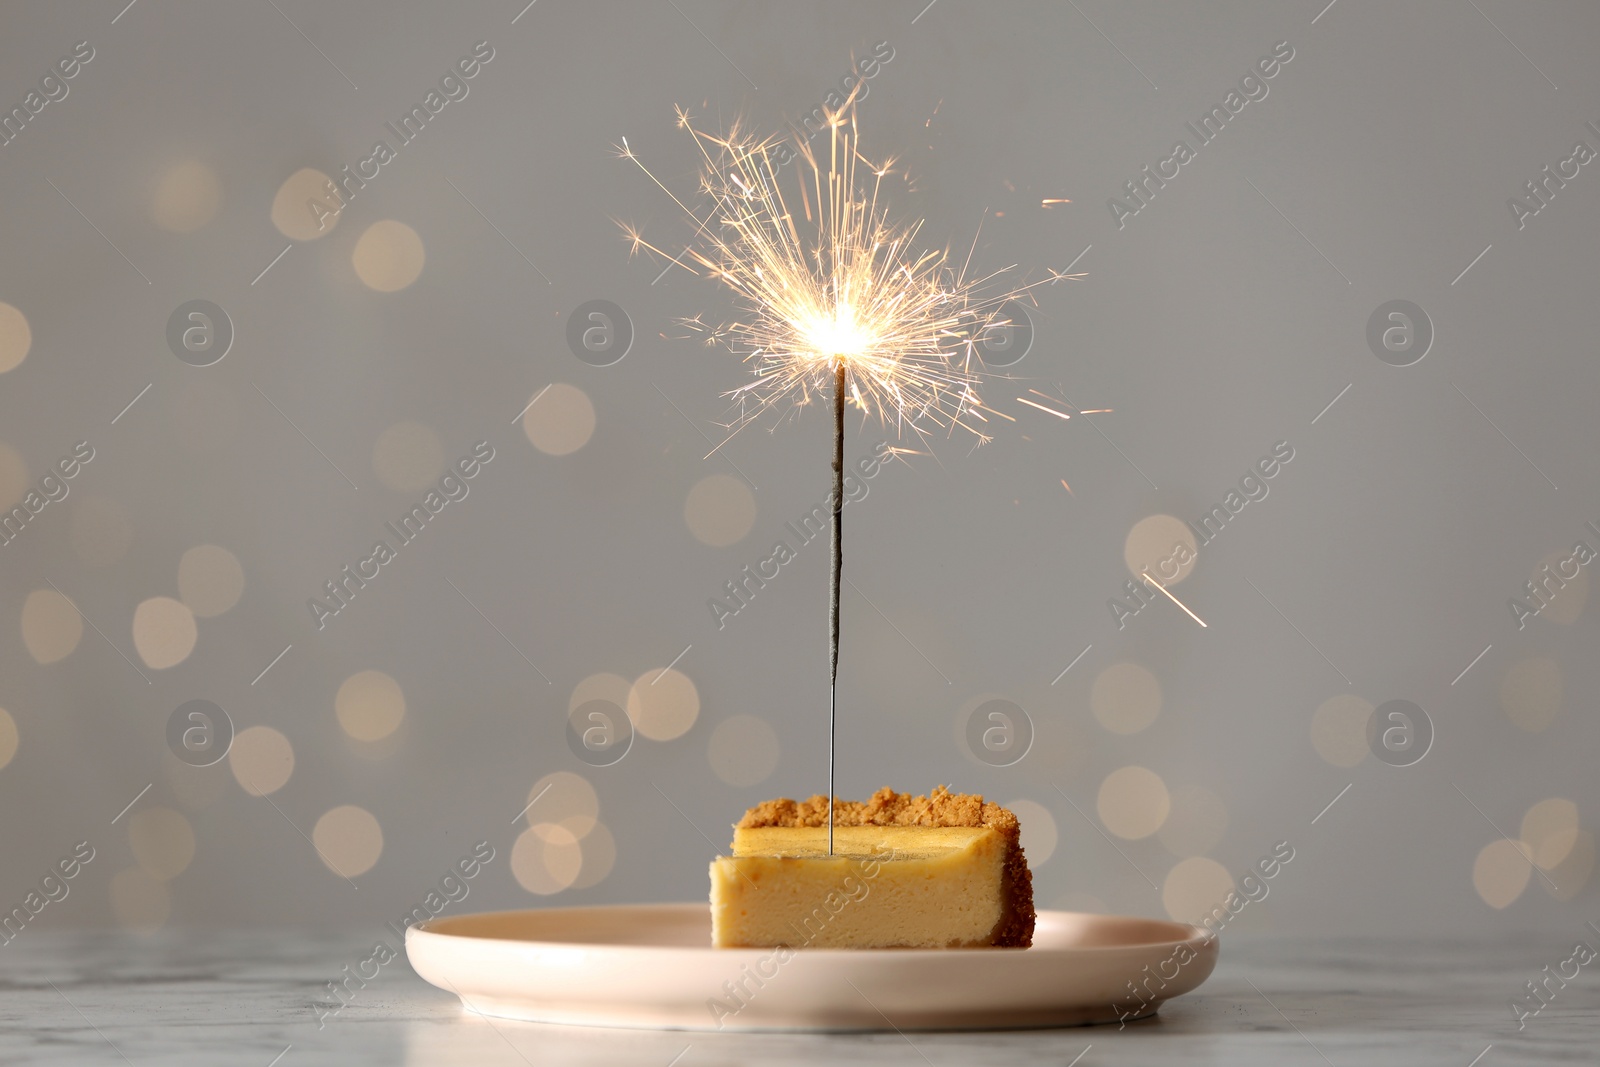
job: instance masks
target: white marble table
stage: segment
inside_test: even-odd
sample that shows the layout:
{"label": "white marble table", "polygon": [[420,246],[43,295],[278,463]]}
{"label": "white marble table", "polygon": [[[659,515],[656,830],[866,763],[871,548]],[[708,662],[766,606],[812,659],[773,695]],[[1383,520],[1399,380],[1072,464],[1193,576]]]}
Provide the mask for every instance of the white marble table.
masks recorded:
{"label": "white marble table", "polygon": [[340,936],[257,933],[165,935],[155,940],[31,929],[0,949],[0,1064],[150,1064],[259,1067],[312,1065],[624,1065],[690,1067],[708,1064],[1041,1064],[1098,1067],[1105,1064],[1454,1066],[1600,1062],[1600,974],[1580,973],[1519,1033],[1508,1005],[1547,963],[1560,962],[1572,947],[1551,936],[1487,945],[1387,939],[1360,941],[1225,938],[1219,968],[1200,991],[1167,1004],[1157,1018],[1128,1026],[979,1034],[733,1035],[550,1027],[467,1016],[454,998],[425,984],[400,961],[390,966],[342,1013],[319,1030],[311,1002],[363,946]]}

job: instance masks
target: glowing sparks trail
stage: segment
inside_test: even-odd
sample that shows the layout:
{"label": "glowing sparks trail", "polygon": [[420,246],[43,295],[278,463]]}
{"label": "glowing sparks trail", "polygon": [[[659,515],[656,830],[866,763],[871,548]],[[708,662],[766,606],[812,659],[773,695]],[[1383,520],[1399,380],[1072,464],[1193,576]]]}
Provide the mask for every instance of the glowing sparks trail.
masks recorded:
{"label": "glowing sparks trail", "polygon": [[[625,226],[635,250],[646,249],[727,286],[743,310],[742,318],[715,326],[696,316],[683,324],[743,356],[755,378],[728,394],[738,402],[737,427],[779,406],[802,406],[831,394],[838,368],[845,367],[848,404],[918,435],[961,428],[988,442],[985,424],[994,413],[976,391],[983,372],[977,342],[1015,290],[978,295],[998,274],[968,278],[971,254],[958,266],[947,252],[923,250],[916,243],[922,223],[894,225],[879,198],[893,163],[874,164],[860,154],[852,100],[830,117],[828,146],[816,151],[804,138],[752,140],[736,127],[724,138],[697,129],[680,108],[678,124],[690,133],[704,160],[697,211],[666,187],[622,141],[620,154],[636,163],[693,221],[696,239],[686,253],[671,256]],[[781,165],[796,153],[802,164],[787,186],[780,179]]]}
{"label": "glowing sparks trail", "polygon": [[1157,581],[1146,572],[1141,572],[1143,577],[1150,581],[1161,592],[1203,628],[1207,628],[1207,624],[1185,605],[1174,596],[1167,588]]}
{"label": "glowing sparks trail", "polygon": [[[944,252],[919,248],[920,222],[896,225],[879,199],[893,163],[873,164],[860,153],[853,94],[838,111],[829,114],[827,147],[814,153],[809,137],[752,139],[735,126],[725,137],[696,130],[686,110],[678,109],[678,125],[691,135],[704,163],[695,210],[639,161],[625,139],[618,148],[693,220],[694,237],[685,253],[673,257],[624,226],[635,252],[642,248],[726,286],[740,307],[740,319],[713,326],[697,316],[683,323],[750,363],[754,378],[728,393],[737,403],[734,432],[769,410],[802,408],[816,398],[831,398],[834,418],[830,610],[829,850],[832,854],[841,545],[842,465],[846,403],[920,437],[961,428],[985,444],[989,416],[1015,420],[986,406],[976,390],[983,370],[979,342],[985,331],[1005,323],[999,309],[1022,290],[979,295],[996,274],[974,279],[967,275],[977,238],[959,266]],[[800,164],[787,181],[779,181],[783,166],[798,157]]]}

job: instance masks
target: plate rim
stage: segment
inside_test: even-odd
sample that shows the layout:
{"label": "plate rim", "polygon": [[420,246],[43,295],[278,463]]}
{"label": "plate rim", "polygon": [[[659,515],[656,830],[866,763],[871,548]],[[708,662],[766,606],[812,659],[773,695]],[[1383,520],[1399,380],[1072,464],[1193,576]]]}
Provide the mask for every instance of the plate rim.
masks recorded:
{"label": "plate rim", "polygon": [[[546,946],[600,952],[713,952],[720,955],[759,954],[774,951],[777,946],[719,948],[708,943],[704,946],[590,942],[578,940],[524,939],[453,932],[434,928],[443,924],[531,914],[548,915],[646,909],[672,910],[687,913],[710,907],[709,902],[669,901],[503,909],[434,917],[406,928],[407,942],[415,935],[506,945]],[[1042,909],[1036,915],[1082,916],[1101,921],[1123,920],[1150,923],[1170,928],[1175,935],[1185,931],[1188,936],[1175,936],[1161,940],[1061,947],[1029,946],[1019,952],[1060,953],[1092,953],[1125,951],[1132,947],[1216,943],[1220,946],[1220,936],[1191,923],[1134,915]],[[992,946],[949,948],[795,948],[809,956],[835,955],[857,957],[869,954],[887,954],[899,958],[917,954],[933,957],[972,954],[994,955]]]}

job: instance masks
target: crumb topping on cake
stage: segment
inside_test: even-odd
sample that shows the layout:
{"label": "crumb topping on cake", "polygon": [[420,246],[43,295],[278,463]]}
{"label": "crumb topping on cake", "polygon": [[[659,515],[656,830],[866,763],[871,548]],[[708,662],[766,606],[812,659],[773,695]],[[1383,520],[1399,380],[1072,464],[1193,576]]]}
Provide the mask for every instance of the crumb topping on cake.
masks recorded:
{"label": "crumb topping on cake", "polygon": [[[1018,832],[1018,820],[1011,811],[976,794],[954,794],[941,784],[925,797],[899,793],[888,787],[881,788],[866,802],[835,799],[834,822],[836,826],[869,826],[987,827],[1012,837]],[[803,801],[782,798],[766,801],[748,810],[737,825],[741,828],[784,827],[823,827],[828,822],[828,800],[822,794]]]}

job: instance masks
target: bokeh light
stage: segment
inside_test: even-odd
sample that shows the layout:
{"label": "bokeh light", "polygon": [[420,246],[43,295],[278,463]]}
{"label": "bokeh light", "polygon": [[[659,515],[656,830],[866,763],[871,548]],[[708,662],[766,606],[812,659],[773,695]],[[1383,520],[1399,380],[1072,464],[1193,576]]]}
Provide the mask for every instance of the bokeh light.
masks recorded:
{"label": "bokeh light", "polygon": [[171,808],[153,806],[137,810],[129,816],[129,838],[134,857],[142,868],[154,878],[167,882],[188,868],[196,852],[196,840],[192,826],[184,815]]}
{"label": "bokeh light", "polygon": [[0,707],[0,768],[7,766],[15,755],[19,745],[19,732],[14,718],[4,709]]}
{"label": "bokeh light", "polygon": [[21,617],[21,627],[25,646],[35,661],[41,664],[55,663],[70,655],[78,646],[84,631],[82,617],[69,599],[52,588],[32,591],[24,602]]}
{"label": "bokeh light", "polygon": [[147,666],[153,669],[166,669],[182,663],[194,649],[198,635],[194,614],[185,603],[169,597],[160,596],[147,599],[139,604],[134,613],[132,631],[135,648]]}
{"label": "bokeh light", "polygon": [[1058,845],[1058,828],[1052,811],[1041,803],[1025,799],[1016,799],[1003,804],[1016,815],[1020,824],[1021,842],[1029,867],[1035,870],[1050,860]]}
{"label": "bokeh light", "polygon": [[1155,514],[1140,520],[1131,528],[1125,540],[1124,551],[1125,564],[1136,580],[1145,572],[1160,585],[1170,587],[1186,579],[1193,571],[1197,561],[1197,543],[1191,528],[1182,520],[1168,514]]}
{"label": "bokeh light", "polygon": [[379,861],[384,843],[380,824],[372,813],[357,805],[341,805],[327,811],[317,820],[312,833],[312,840],[323,863],[340,876],[352,879],[370,870]]}
{"label": "bokeh light", "polygon": [[1531,806],[1523,816],[1518,837],[1529,848],[1531,857],[1538,866],[1547,870],[1561,863],[1568,855],[1564,849],[1570,849],[1575,842],[1579,823],[1579,813],[1575,802],[1560,798],[1548,798]]}
{"label": "bokeh light", "polygon": [[561,771],[549,773],[534,783],[528,794],[528,807],[524,816],[536,834],[558,838],[566,834],[576,841],[586,836],[597,823],[599,811],[599,799],[593,787],[582,775]]}
{"label": "bokeh light", "polygon": [[1092,684],[1090,698],[1091,708],[1096,718],[1107,731],[1119,734],[1132,734],[1144,730],[1154,722],[1162,708],[1162,688],[1156,677],[1138,663],[1120,662],[1109,665],[1100,671]]}
{"label": "bokeh light", "polygon": [[11,371],[21,364],[30,351],[32,339],[31,328],[24,313],[11,304],[0,302],[0,373]]}
{"label": "bokeh light", "polygon": [[289,176],[278,189],[273,201],[270,215],[272,223],[284,236],[297,241],[308,241],[324,236],[332,230],[342,215],[323,213],[319,223],[318,213],[309,206],[314,201],[336,212],[337,206],[329,189],[332,180],[325,174],[312,168],[302,168]]}
{"label": "bokeh light", "polygon": [[596,425],[596,411],[588,395],[578,387],[562,383],[554,383],[544,389],[523,415],[522,422],[524,433],[536,449],[548,455],[563,456],[578,451],[590,440]]}
{"label": "bokeh light", "polygon": [[680,737],[691,729],[699,715],[700,703],[698,692],[692,680],[676,669],[648,671],[635,680],[630,690],[626,708],[635,729],[641,735],[654,741],[668,741]]}
{"label": "bokeh light", "polygon": [[572,887],[578,889],[589,888],[600,883],[609,875],[614,867],[617,855],[615,839],[605,823],[596,823],[590,833],[581,839],[582,861],[581,869]]}
{"label": "bokeh light", "polygon": [[540,833],[533,827],[519,835],[513,846],[510,863],[514,879],[528,892],[543,896],[552,895],[573,886],[582,871],[583,851],[577,838],[567,831]]}
{"label": "bokeh light", "polygon": [[1533,657],[1519,660],[1509,666],[1502,677],[1499,694],[1502,711],[1512,723],[1527,732],[1542,732],[1552,724],[1562,709],[1564,693],[1560,667],[1552,658]]}
{"label": "bokeh light", "polygon": [[[1548,552],[1535,566],[1529,580],[1544,590],[1545,603],[1538,613],[1539,619],[1569,626],[1578,621],[1586,605],[1589,583],[1589,570],[1585,567],[1575,567],[1577,574],[1569,579],[1557,571],[1558,565],[1572,556],[1571,549]],[[1557,587],[1548,578],[1553,574],[1565,584]]]}
{"label": "bokeh light", "polygon": [[1330,765],[1343,768],[1353,767],[1367,757],[1371,751],[1367,733],[1368,723],[1375,709],[1371,703],[1353,694],[1340,694],[1326,700],[1316,709],[1311,721],[1311,736],[1313,745],[1319,756]]}
{"label": "bokeh light", "polygon": [[387,293],[405,289],[415,281],[423,269],[425,258],[423,242],[415,230],[404,223],[394,220],[381,220],[369,226],[359,238],[352,254],[352,265],[361,282],[375,291]]}
{"label": "bokeh light", "polygon": [[159,178],[150,203],[150,217],[159,228],[177,233],[193,232],[211,221],[219,210],[222,198],[221,182],[215,171],[205,164],[194,160],[186,160],[172,166]]}
{"label": "bokeh light", "polygon": [[1532,875],[1533,867],[1527,846],[1521,842],[1507,839],[1499,839],[1489,843],[1478,854],[1474,863],[1472,877],[1474,887],[1482,900],[1495,909],[1504,909],[1520,897]]}
{"label": "bokeh light", "polygon": [[619,708],[625,708],[631,687],[631,682],[619,675],[606,672],[600,672],[587,676],[575,686],[569,699],[568,714],[583,704],[593,700],[604,700],[614,704]]}
{"label": "bokeh light", "polygon": [[1233,876],[1222,864],[1206,856],[1193,856],[1181,860],[1169,871],[1163,883],[1162,896],[1163,905],[1169,916],[1176,921],[1197,924],[1226,901],[1228,895],[1234,888]]}
{"label": "bokeh light", "polygon": [[198,617],[214,617],[225,613],[237,604],[242,595],[245,583],[243,568],[235,555],[225,547],[206,544],[190,548],[181,556],[178,572],[179,599]]}
{"label": "bokeh light", "polygon": [[340,726],[349,737],[361,741],[376,741],[389,736],[400,724],[406,714],[406,703],[402,687],[389,674],[376,670],[364,670],[348,677],[341,685],[335,697],[335,709]]}
{"label": "bokeh light", "polygon": [[1117,836],[1130,840],[1142,839],[1156,833],[1166,821],[1171,809],[1170,795],[1162,778],[1152,770],[1139,766],[1126,766],[1112,772],[1102,781],[1097,798],[1097,809],[1101,820],[1108,830]]}
{"label": "bokeh light", "polygon": [[1550,854],[1563,856],[1560,860],[1545,868],[1544,864],[1539,864],[1543,872],[1540,881],[1548,893],[1559,900],[1571,900],[1588,884],[1596,864],[1596,848],[1593,834],[1584,829],[1572,828],[1558,832],[1547,839],[1546,844]]}
{"label": "bokeh light", "polygon": [[720,781],[734,787],[749,787],[766,780],[776,769],[779,759],[779,741],[776,733],[768,723],[758,717],[747,715],[736,715],[723,720],[712,732],[708,746],[708,758],[713,772]]}
{"label": "bokeh light", "polygon": [[252,796],[264,796],[277,791],[288,781],[294,770],[295,757],[292,745],[282,733],[268,726],[252,726],[237,733],[228,754],[230,769],[243,790]]}
{"label": "bokeh light", "polygon": [[742,481],[729,475],[718,473],[701,478],[689,491],[684,507],[685,522],[696,540],[713,547],[727,547],[743,539],[753,526],[758,511],[754,496]]}

